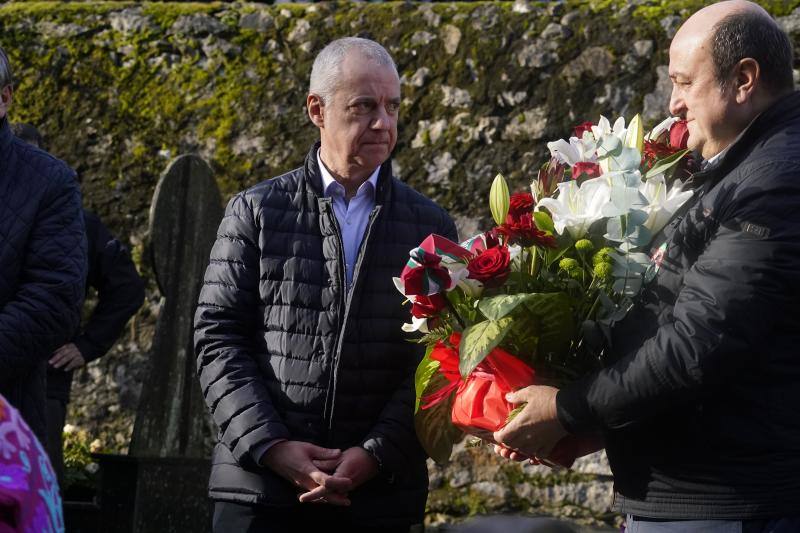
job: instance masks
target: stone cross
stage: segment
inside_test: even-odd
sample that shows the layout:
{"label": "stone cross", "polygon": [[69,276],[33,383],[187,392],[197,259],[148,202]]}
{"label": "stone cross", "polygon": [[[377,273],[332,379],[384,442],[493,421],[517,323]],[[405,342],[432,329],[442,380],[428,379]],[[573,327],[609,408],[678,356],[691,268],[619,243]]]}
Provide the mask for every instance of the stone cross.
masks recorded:
{"label": "stone cross", "polygon": [[150,211],[150,249],[153,268],[162,297],[151,353],[151,363],[148,376],[143,386],[129,454],[141,457],[207,457],[208,451],[205,441],[210,434],[209,418],[196,376],[193,343],[193,317],[210,251],[215,240],[217,229],[223,215],[221,196],[209,166],[197,155],[182,155],[170,164],[156,186]]}

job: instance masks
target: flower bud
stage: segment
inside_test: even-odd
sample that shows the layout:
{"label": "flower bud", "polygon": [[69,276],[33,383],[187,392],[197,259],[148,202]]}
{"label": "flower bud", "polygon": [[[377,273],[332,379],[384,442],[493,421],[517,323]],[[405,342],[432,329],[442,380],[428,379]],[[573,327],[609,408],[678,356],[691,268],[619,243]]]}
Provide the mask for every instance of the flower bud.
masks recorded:
{"label": "flower bud", "polygon": [[559,269],[568,272],[579,269],[578,261],[572,258],[562,258],[559,263]]}
{"label": "flower bud", "polygon": [[594,277],[595,277],[601,280],[608,280],[612,277],[613,271],[613,267],[610,263],[600,262],[595,264],[593,271]]}
{"label": "flower bud", "polygon": [[592,242],[588,239],[580,239],[575,243],[575,247],[578,252],[584,254],[590,253],[594,250],[594,246]]}
{"label": "flower bud", "polygon": [[594,265],[602,263],[606,263],[611,264],[613,260],[610,254],[614,252],[614,248],[609,247],[602,248],[594,255],[592,260]]}

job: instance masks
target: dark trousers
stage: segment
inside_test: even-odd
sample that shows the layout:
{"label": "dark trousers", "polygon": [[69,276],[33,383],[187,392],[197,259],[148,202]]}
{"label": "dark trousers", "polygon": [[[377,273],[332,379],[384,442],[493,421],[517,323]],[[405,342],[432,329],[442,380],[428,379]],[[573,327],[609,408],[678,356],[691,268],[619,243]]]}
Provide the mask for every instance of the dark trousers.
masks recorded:
{"label": "dark trousers", "polygon": [[223,502],[214,502],[213,533],[295,533],[327,530],[357,533],[408,533],[410,526],[370,527],[354,525],[348,508],[331,506],[326,504],[304,504],[290,509],[272,508]]}
{"label": "dark trousers", "polygon": [[59,486],[63,492],[64,470],[63,447],[63,429],[65,422],[67,407],[67,403],[63,400],[47,398],[47,436],[46,449],[57,478]]}

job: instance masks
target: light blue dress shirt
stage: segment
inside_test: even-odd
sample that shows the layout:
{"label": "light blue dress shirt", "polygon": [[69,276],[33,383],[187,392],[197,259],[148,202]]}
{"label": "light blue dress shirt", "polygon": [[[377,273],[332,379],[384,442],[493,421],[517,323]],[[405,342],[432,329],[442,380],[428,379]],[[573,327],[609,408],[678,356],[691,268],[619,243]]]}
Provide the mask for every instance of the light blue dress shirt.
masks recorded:
{"label": "light blue dress shirt", "polygon": [[322,176],[323,196],[331,198],[333,208],[341,233],[344,251],[347,287],[351,287],[358,254],[371,213],[375,205],[375,194],[380,166],[376,168],[369,178],[358,188],[355,196],[348,201],[346,195],[344,186],[336,181],[322,162],[318,150],[317,159]]}

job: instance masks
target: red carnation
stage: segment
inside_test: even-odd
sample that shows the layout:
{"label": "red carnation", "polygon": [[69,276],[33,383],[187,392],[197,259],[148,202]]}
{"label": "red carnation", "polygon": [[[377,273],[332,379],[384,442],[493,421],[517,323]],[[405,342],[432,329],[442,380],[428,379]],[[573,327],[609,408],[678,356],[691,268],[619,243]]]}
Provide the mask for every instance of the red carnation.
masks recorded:
{"label": "red carnation", "polygon": [[580,124],[574,128],[574,134],[578,139],[582,139],[583,133],[587,131],[592,132],[593,123],[588,121]]}
{"label": "red carnation", "polygon": [[531,212],[527,212],[518,217],[514,218],[510,213],[504,224],[496,228],[496,232],[505,236],[510,240],[519,244],[524,247],[529,247],[535,245],[550,248],[556,248],[557,244],[555,237],[539,230],[536,226]]}
{"label": "red carnation", "polygon": [[577,179],[579,177],[583,174],[587,175],[587,179],[598,177],[603,173],[598,163],[588,162],[577,162],[572,168],[572,175],[573,179]]}
{"label": "red carnation", "polygon": [[526,213],[530,213],[533,209],[534,203],[532,193],[522,192],[511,195],[510,200],[509,215],[513,218],[517,218]]}
{"label": "red carnation", "polygon": [[509,275],[510,255],[508,248],[505,246],[497,246],[488,249],[471,258],[467,266],[469,273],[469,278],[479,281],[486,287],[497,287],[503,284]]}

